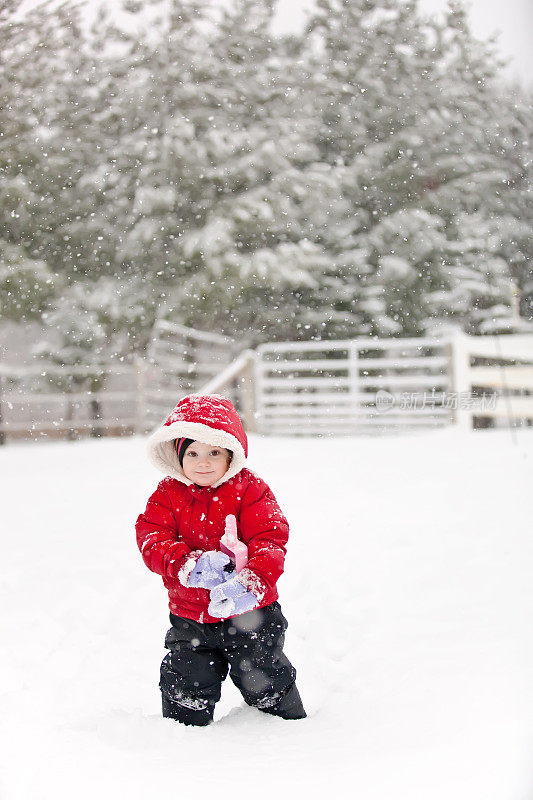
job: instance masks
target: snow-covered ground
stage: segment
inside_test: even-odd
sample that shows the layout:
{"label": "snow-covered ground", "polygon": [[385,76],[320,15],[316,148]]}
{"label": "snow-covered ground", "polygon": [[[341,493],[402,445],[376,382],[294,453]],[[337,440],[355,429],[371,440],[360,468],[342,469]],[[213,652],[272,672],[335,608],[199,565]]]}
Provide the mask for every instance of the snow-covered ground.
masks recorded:
{"label": "snow-covered ground", "polygon": [[459,432],[451,429],[391,437],[304,439],[251,437],[250,466],[270,483],[292,526],[285,572],[279,583],[281,606],[289,621],[285,650],[297,668],[300,690],[309,714],[307,720],[286,722],[246,707],[228,679],[212,727],[191,729],[161,718],[158,675],[168,621],[165,591],[159,578],[145,569],[135,545],[134,523],[160,476],[145,459],[144,438],[10,445],[0,449],[3,554],[1,575],[0,796],[4,800],[27,800],[166,797],[279,798],[285,785],[307,798],[343,790],[362,800],[529,800],[533,795],[533,536],[532,524],[533,431],[518,430],[515,443],[508,431]]}

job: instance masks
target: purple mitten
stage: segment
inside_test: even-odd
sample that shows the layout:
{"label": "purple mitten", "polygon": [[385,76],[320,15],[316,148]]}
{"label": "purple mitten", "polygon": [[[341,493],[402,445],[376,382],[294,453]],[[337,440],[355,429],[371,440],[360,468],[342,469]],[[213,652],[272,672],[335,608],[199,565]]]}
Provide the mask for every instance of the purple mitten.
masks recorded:
{"label": "purple mitten", "polygon": [[254,609],[257,605],[258,601],[257,597],[242,584],[237,577],[233,577],[212,589],[210,593],[210,603],[208,608],[208,612],[212,617],[225,618],[237,615]]}
{"label": "purple mitten", "polygon": [[187,583],[188,587],[211,589],[225,582],[228,578],[231,572],[226,569],[231,563],[230,558],[225,554],[219,551],[209,551],[202,554],[189,576]]}

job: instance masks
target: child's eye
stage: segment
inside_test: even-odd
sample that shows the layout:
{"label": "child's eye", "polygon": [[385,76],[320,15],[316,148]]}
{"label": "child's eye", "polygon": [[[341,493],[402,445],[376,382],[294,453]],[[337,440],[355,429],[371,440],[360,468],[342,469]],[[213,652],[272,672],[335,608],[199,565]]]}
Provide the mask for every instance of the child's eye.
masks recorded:
{"label": "child's eye", "polygon": [[211,453],[212,456],[218,456],[220,453],[220,451],[218,450],[213,450]]}

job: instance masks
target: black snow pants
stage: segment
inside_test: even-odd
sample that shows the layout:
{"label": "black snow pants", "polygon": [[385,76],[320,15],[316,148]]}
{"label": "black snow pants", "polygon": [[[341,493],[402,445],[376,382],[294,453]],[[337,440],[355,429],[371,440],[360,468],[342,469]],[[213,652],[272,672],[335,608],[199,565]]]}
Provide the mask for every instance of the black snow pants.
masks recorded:
{"label": "black snow pants", "polygon": [[287,719],[298,719],[307,717],[295,683],[296,671],[282,651],[287,622],[277,601],[268,606],[216,623],[202,623],[170,614],[172,626],[166,634],[165,647],[170,651],[162,661],[160,683],[162,696],[163,716],[172,718],[189,725],[205,726],[212,721],[215,704],[220,699],[222,682],[228,673],[247,704],[267,713]]}

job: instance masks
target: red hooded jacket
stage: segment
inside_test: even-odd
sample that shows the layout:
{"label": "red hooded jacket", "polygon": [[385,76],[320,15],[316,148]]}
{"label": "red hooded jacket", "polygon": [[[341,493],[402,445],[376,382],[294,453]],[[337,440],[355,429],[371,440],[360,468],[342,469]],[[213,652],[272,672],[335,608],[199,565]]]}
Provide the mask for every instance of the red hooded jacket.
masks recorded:
{"label": "red hooded jacket", "polygon": [[[136,524],[137,542],[147,568],[161,575],[169,594],[169,606],[172,613],[201,622],[219,622],[207,612],[210,598],[208,590],[186,586],[187,578],[202,552],[220,549],[220,538],[224,534],[226,515],[233,514],[237,518],[238,537],[248,546],[248,564],[239,574],[239,580],[258,597],[258,608],[271,604],[278,597],[276,583],[283,570],[288,534],[288,524],[267,484],[244,466],[248,450],[247,438],[238,414],[230,401],[217,395],[184,397],[178,404],[164,423],[148,440],[148,451],[151,461],[166,474],[148,501],[145,512],[138,517]],[[214,486],[202,487],[191,482],[184,474],[173,446],[173,439],[184,437],[229,449],[234,453],[226,474]]]}

